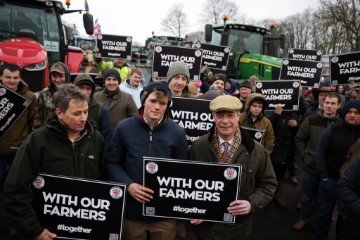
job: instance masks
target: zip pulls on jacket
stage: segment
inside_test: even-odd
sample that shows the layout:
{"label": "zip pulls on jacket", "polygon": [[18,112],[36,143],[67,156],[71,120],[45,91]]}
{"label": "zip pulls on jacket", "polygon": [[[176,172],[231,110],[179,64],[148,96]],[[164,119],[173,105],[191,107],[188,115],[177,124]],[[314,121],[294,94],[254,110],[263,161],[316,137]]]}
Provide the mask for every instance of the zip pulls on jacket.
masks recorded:
{"label": "zip pulls on jacket", "polygon": [[150,129],[149,136],[149,152],[148,150],[149,154],[149,157],[152,157],[152,139],[153,139],[152,135],[153,131],[151,130]]}

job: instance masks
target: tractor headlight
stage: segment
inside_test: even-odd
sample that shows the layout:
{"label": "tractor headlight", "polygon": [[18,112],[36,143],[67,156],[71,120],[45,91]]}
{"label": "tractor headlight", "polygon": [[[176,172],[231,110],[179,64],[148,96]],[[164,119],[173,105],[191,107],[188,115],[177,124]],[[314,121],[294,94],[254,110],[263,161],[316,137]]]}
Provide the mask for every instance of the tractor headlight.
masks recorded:
{"label": "tractor headlight", "polygon": [[28,65],[25,69],[28,71],[38,71],[42,70],[46,68],[46,65],[47,61],[45,60],[39,63],[33,64]]}

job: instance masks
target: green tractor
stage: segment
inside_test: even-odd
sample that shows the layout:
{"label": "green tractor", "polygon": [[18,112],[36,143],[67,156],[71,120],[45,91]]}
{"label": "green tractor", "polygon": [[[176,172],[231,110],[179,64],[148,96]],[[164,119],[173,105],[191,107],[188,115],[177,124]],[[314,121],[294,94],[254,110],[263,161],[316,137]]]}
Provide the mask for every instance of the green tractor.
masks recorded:
{"label": "green tractor", "polygon": [[280,48],[284,50],[285,38],[283,34],[278,37],[270,37],[271,31],[265,28],[241,24],[235,23],[227,23],[224,17],[224,24],[214,24],[216,25],[206,24],[205,27],[205,41],[210,44],[226,46],[232,47],[226,74],[231,78],[236,79],[247,79],[254,74],[262,80],[268,80],[279,79],[281,65],[282,59],[275,57],[275,41],[279,41]]}

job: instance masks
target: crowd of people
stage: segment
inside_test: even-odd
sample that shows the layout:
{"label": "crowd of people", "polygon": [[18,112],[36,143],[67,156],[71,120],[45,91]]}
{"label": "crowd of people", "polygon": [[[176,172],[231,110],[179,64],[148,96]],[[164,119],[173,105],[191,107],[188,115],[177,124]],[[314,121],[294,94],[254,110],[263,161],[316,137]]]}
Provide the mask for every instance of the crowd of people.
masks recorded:
{"label": "crowd of people", "polygon": [[[327,240],[333,213],[337,200],[341,206],[337,224],[337,239],[360,239],[360,156],[360,86],[351,81],[346,85],[333,86],[329,77],[322,81],[319,87],[302,91],[299,101],[301,107],[296,111],[287,111],[278,106],[272,111],[265,111],[268,103],[264,95],[255,92],[255,82],[260,79],[254,76],[239,83],[223,73],[214,73],[206,67],[201,68],[201,80],[191,81],[187,64],[183,62],[172,62],[165,78],[153,77],[147,85],[142,84],[142,71],[136,68],[130,69],[122,58],[112,62],[98,61],[103,69],[102,76],[103,83],[102,90],[98,91],[92,77],[84,73],[78,74],[72,84],[68,67],[60,62],[53,64],[49,71],[51,84],[36,96],[21,79],[21,69],[16,65],[5,63],[0,68],[0,84],[29,100],[30,104],[20,117],[0,139],[0,178],[2,201],[0,223],[7,226],[9,234],[40,240],[57,238],[55,234],[41,224],[32,206],[33,194],[29,187],[40,172],[75,177],[119,182],[128,185],[123,230],[123,239],[204,239],[251,239],[252,213],[267,206],[273,199],[280,206],[286,208],[287,204],[283,194],[283,184],[288,178],[293,185],[301,184],[301,198],[299,202],[299,218],[293,225],[294,230],[301,231],[314,218],[316,240]],[[143,172],[142,165],[144,156],[185,160],[193,160],[224,164],[238,164],[242,166],[241,183],[238,198],[228,204],[228,213],[237,216],[235,224],[214,223],[196,219],[190,221],[151,217],[142,215],[142,205],[152,200],[152,196],[156,190],[143,186]],[[207,99],[214,119],[213,128],[189,146],[186,137],[185,130],[170,118],[169,109],[172,97]],[[262,142],[255,141],[244,128],[251,128],[264,131]],[[302,162],[301,182],[295,176],[296,161]]]}

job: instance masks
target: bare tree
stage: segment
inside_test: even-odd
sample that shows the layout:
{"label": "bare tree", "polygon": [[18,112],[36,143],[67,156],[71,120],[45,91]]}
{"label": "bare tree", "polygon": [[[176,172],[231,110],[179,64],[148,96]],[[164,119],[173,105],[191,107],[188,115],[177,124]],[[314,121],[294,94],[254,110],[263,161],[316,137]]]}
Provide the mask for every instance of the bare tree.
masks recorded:
{"label": "bare tree", "polygon": [[198,32],[193,32],[188,34],[188,36],[187,41],[196,42],[203,42],[204,40],[204,32],[202,31],[196,31]]}
{"label": "bare tree", "polygon": [[321,10],[321,17],[331,26],[335,26],[338,24],[342,27],[346,38],[346,42],[350,45],[350,51],[360,51],[360,0],[320,0]]}
{"label": "bare tree", "polygon": [[324,17],[328,13],[322,9],[318,9],[312,11],[308,9],[302,13],[290,16],[283,20],[280,25],[280,31],[284,33],[286,37],[286,47],[298,48],[315,49],[323,50],[324,54],[341,53],[352,51],[350,45],[346,39],[346,32],[343,27],[339,22],[329,21],[328,16]]}
{"label": "bare tree", "polygon": [[312,49],[312,23],[310,20],[312,16],[312,12],[309,10],[307,10],[301,14],[296,14],[288,17],[283,21],[282,21],[280,25],[282,30],[286,35],[286,46],[293,48]]}
{"label": "bare tree", "polygon": [[236,3],[234,1],[230,0],[207,0],[206,4],[204,6],[202,13],[202,18],[204,23],[210,23],[214,24],[219,23],[223,20],[224,15],[228,16],[230,20],[235,21],[239,21],[244,19],[241,19],[238,13],[238,7]]}
{"label": "bare tree", "polygon": [[340,23],[336,22],[331,22],[327,20],[327,19],[323,17],[324,12],[320,9],[315,12],[313,17],[314,19],[314,27],[313,31],[314,39],[314,48],[323,50],[324,54],[343,53],[351,51],[351,48],[349,44],[346,40],[346,35],[344,30]]}
{"label": "bare tree", "polygon": [[188,23],[187,20],[187,15],[184,10],[184,5],[181,3],[176,3],[170,10],[165,18],[161,21],[161,25],[162,25],[164,31],[172,33],[175,36],[179,37],[184,36]]}

